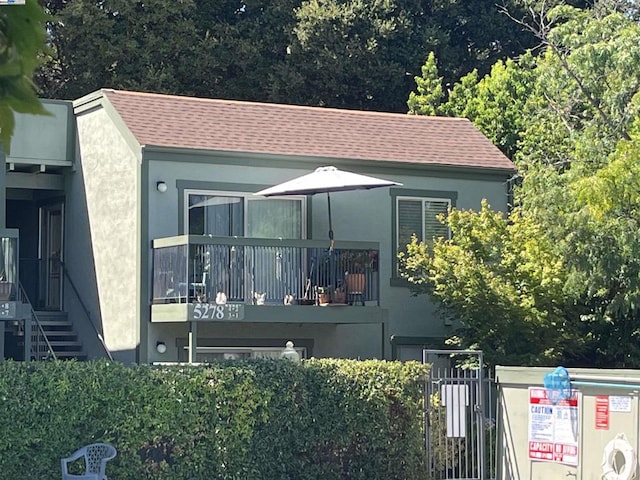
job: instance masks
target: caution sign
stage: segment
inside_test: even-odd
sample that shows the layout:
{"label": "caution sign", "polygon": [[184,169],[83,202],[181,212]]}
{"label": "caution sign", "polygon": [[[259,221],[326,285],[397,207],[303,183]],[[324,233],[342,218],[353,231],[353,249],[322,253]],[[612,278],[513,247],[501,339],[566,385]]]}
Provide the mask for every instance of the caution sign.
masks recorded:
{"label": "caution sign", "polygon": [[609,396],[599,395],[595,397],[595,428],[598,429],[609,430],[609,414],[610,410],[609,405]]}
{"label": "caution sign", "polygon": [[577,392],[573,391],[571,397],[554,405],[548,400],[545,388],[530,387],[529,394],[528,450],[530,460],[549,461],[574,466],[578,465],[578,401]]}

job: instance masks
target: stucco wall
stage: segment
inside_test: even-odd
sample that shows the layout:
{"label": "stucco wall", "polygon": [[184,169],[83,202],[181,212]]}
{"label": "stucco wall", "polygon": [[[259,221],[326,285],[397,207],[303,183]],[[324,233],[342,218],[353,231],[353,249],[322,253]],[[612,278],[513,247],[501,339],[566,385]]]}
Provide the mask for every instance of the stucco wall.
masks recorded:
{"label": "stucco wall", "polygon": [[[84,227],[88,230],[69,232],[69,247],[76,261],[74,268],[82,269],[84,273],[78,272],[78,278],[95,279],[95,285],[85,284],[80,286],[90,300],[92,296],[97,305],[90,306],[90,310],[98,311],[106,343],[115,358],[124,361],[134,361],[139,339],[138,296],[138,214],[139,208],[138,167],[139,162],[102,109],[98,109],[77,115],[79,169],[73,180],[75,197],[70,206],[71,211],[76,210],[78,215],[87,219]],[[80,258],[88,259],[90,263],[82,264]],[[95,277],[90,271],[95,268]]]}
{"label": "stucco wall", "polygon": [[[577,391],[578,415],[576,426],[578,435],[578,463],[576,467],[559,463],[529,460],[528,428],[530,420],[529,387],[543,387],[545,374],[552,372],[555,368],[497,367],[496,373],[499,389],[499,408],[497,421],[499,438],[498,463],[498,479],[508,480],[527,479],[576,478],[586,480],[600,480],[603,474],[602,463],[605,446],[619,434],[624,434],[637,454],[640,443],[639,409],[640,371],[631,370],[568,369],[573,388]],[[608,414],[608,427],[604,429],[601,415],[598,422],[600,428],[596,428],[596,396],[621,399],[629,404],[629,411],[615,411],[615,407],[610,408]]]}
{"label": "stucco wall", "polygon": [[[426,296],[413,297],[408,288],[391,286],[393,233],[392,214],[395,204],[388,188],[379,189],[332,193],[331,200],[333,229],[336,240],[367,241],[380,241],[380,257],[379,268],[381,283],[381,306],[388,310],[385,355],[389,358],[391,348],[388,342],[391,335],[420,337],[429,336],[447,337],[450,328],[440,319]],[[299,168],[292,168],[291,162],[272,162],[177,154],[173,157],[168,154],[157,155],[146,153],[144,158],[148,163],[148,184],[149,194],[147,227],[149,240],[176,235],[182,232],[178,221],[181,204],[177,186],[181,182],[194,182],[204,189],[223,185],[240,184],[239,190],[256,191],[256,186],[270,186],[310,172],[317,166],[334,162],[300,163]],[[482,198],[486,198],[494,209],[505,211],[507,206],[507,192],[506,179],[469,174],[451,174],[449,178],[442,175],[402,169],[375,167],[369,170],[363,167],[362,173],[400,182],[406,190],[433,190],[454,192],[457,196],[456,207],[466,209],[479,209]],[[368,358],[381,356],[381,325],[344,325],[323,334],[328,347],[321,351],[329,356],[338,352],[345,356]],[[328,239],[327,196],[323,194],[310,197],[312,208],[311,231],[307,233],[310,239]],[[167,327],[152,325],[150,327],[150,352],[153,346],[152,337]],[[164,181],[169,187],[165,193],[157,192],[155,186],[158,181]],[[356,167],[337,163],[336,167],[351,170]],[[238,335],[247,328],[239,325],[233,335]],[[252,330],[250,336],[258,334]]]}
{"label": "stucco wall", "polygon": [[[69,120],[71,106],[69,102],[50,100],[43,100],[43,107],[50,115],[42,115],[20,114],[15,115],[15,123],[14,134],[11,140],[11,155],[7,157],[7,161],[32,161],[36,163],[42,161],[50,163],[57,161],[63,162],[71,160],[70,156],[71,151],[69,143],[73,135],[69,130],[74,126]],[[33,141],[34,132],[37,132],[37,141]]]}
{"label": "stucco wall", "polygon": [[[316,357],[340,357],[344,354],[332,340],[341,327],[334,325],[282,324],[271,324],[245,323],[240,325],[200,323],[197,332],[200,345],[207,345],[211,340],[225,343],[232,339],[244,339],[248,338],[264,340],[274,346],[284,349],[287,340],[302,339],[313,343],[311,354]],[[150,324],[149,347],[149,362],[159,362],[174,361],[178,356],[178,349],[175,339],[186,339],[188,335],[188,323],[176,323],[172,324]],[[164,342],[168,350],[163,354],[159,354],[155,348],[157,342]],[[380,338],[378,334],[376,344],[380,344]]]}

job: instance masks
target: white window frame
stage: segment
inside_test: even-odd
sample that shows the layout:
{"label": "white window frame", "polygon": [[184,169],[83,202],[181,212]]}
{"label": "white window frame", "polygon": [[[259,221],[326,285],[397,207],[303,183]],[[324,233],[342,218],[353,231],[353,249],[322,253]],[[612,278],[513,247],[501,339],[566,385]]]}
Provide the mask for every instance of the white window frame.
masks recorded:
{"label": "white window frame", "polygon": [[[399,205],[400,201],[413,201],[420,202],[421,208],[421,225],[422,231],[420,234],[420,240],[424,242],[429,241],[434,237],[427,238],[425,230],[425,213],[424,206],[425,202],[440,202],[448,204],[447,210],[451,208],[453,203],[451,198],[437,197],[404,196],[397,196],[396,199],[395,209],[396,223],[396,241],[397,251],[400,252],[403,247],[401,244],[400,235],[400,218]],[[451,231],[447,226],[447,239],[451,238]]]}

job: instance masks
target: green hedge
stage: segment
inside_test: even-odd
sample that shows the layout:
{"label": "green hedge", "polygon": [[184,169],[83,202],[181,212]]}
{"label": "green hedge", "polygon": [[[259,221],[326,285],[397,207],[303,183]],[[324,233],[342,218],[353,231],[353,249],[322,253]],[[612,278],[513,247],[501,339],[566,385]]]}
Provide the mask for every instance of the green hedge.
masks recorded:
{"label": "green hedge", "polygon": [[423,426],[423,382],[428,367],[413,362],[355,361],[322,359],[297,363],[281,360],[232,361],[200,366],[126,366],[112,362],[45,362],[27,364],[8,361],[0,362],[0,479],[42,480],[60,478],[60,460],[84,444],[101,441],[114,444],[119,455],[106,466],[110,480],[287,479],[323,479],[404,480],[424,478],[425,470]]}

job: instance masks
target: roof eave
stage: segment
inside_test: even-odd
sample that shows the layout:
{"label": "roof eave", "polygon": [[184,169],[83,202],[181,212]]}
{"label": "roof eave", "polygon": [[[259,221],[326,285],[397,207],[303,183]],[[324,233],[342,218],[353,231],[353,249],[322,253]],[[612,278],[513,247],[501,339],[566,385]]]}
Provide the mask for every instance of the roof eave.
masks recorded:
{"label": "roof eave", "polygon": [[270,164],[275,160],[289,163],[299,168],[301,163],[317,166],[338,163],[343,166],[358,166],[369,165],[379,167],[406,169],[430,170],[442,172],[488,174],[509,177],[517,172],[516,168],[493,167],[449,164],[443,163],[424,163],[396,160],[388,160],[328,157],[290,154],[278,154],[258,152],[235,151],[156,145],[142,145],[143,158],[157,160],[177,161],[176,155],[186,155],[211,158],[223,158],[233,163],[239,163],[246,164],[246,160],[267,160]]}
{"label": "roof eave", "polygon": [[91,93],[73,102],[74,112],[77,116],[100,108],[104,110],[117,130],[118,130],[129,147],[139,161],[143,158],[142,147],[140,143],[131,130],[122,118],[113,104],[109,99],[106,91],[103,89]]}

